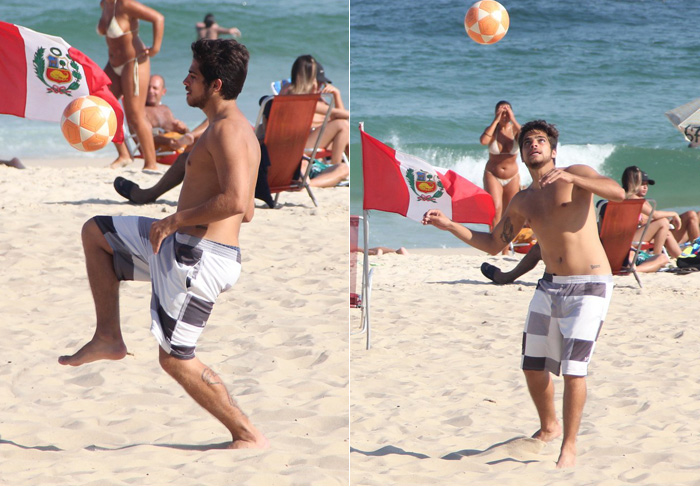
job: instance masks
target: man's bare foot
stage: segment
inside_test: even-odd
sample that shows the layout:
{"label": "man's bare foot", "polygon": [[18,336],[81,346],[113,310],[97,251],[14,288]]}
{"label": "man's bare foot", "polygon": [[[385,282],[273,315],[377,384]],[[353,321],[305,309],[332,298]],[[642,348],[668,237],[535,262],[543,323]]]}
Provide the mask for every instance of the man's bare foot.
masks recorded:
{"label": "man's bare foot", "polygon": [[545,430],[541,429],[536,432],[531,437],[547,443],[559,437],[562,433],[562,429],[559,423],[556,423],[555,427]]}
{"label": "man's bare foot", "polygon": [[109,341],[103,340],[97,337],[93,337],[93,339],[82,347],[79,351],[72,355],[60,356],[58,362],[63,365],[77,366],[99,360],[119,360],[123,358],[127,355],[127,349],[125,344],[121,340],[117,341]]}
{"label": "man's bare foot", "polygon": [[556,468],[561,469],[574,467],[576,464],[576,451],[575,447],[562,447],[559,458],[556,465]]}
{"label": "man's bare foot", "polygon": [[232,442],[228,447],[230,449],[265,449],[269,448],[270,444],[268,439],[257,430],[254,433],[255,438],[248,440],[240,439]]}
{"label": "man's bare foot", "polygon": [[111,169],[116,169],[124,167],[134,162],[133,161],[132,159],[128,157],[119,157],[109,165],[110,170]]}
{"label": "man's bare foot", "polygon": [[144,164],[144,166],[142,170],[147,171],[158,171],[159,169],[158,165],[154,163],[155,164],[149,165]]}

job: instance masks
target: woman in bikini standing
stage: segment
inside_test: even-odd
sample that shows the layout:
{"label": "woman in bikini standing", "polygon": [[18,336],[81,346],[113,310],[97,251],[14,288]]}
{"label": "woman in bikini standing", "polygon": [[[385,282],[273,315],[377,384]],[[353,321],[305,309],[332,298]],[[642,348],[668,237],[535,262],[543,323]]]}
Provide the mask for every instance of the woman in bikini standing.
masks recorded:
{"label": "woman in bikini standing", "polygon": [[[150,75],[150,58],[160,51],[164,28],[164,18],[162,14],[134,0],[101,0],[100,4],[102,11],[97,28],[98,33],[105,36],[108,49],[108,63],[104,70],[112,82],[110,89],[117,99],[123,98],[122,102],[128,125],[138,138],[144,158],[144,169],[157,169],[155,151],[152,134],[152,128],[145,115],[145,107]],[[138,23],[140,19],[153,24],[153,43],[151,47],[147,47],[138,35]],[[116,144],[119,156],[109,167],[121,167],[131,162],[131,158],[124,144]]]}
{"label": "woman in bikini standing", "polygon": [[495,213],[491,228],[495,227],[513,197],[520,189],[520,180],[517,162],[518,148],[518,138],[520,131],[520,125],[515,118],[510,103],[506,101],[499,101],[495,108],[495,117],[492,123],[485,129],[480,138],[480,144],[488,146],[489,158],[485,168],[483,180],[484,188],[493,198],[495,209]]}

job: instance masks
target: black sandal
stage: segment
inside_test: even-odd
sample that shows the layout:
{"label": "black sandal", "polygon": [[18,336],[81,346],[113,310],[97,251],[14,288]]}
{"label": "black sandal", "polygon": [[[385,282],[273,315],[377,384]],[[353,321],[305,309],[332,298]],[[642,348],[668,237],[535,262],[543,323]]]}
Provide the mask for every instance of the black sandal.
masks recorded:
{"label": "black sandal", "polygon": [[490,280],[495,283],[496,283],[494,275],[496,270],[500,270],[499,268],[488,263],[484,262],[482,264],[480,269],[483,275]]}
{"label": "black sandal", "polygon": [[138,187],[139,186],[135,183],[122,177],[117,177],[114,181],[113,186],[117,193],[131,202],[135,204],[139,204],[131,198],[131,193],[134,187]]}

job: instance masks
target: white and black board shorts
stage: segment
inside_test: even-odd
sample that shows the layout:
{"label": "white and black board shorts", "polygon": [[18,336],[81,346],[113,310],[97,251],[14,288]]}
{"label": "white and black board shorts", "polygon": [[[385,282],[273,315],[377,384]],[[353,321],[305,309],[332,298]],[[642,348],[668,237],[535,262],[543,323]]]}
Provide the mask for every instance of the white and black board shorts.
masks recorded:
{"label": "white and black board shorts", "polygon": [[558,375],[586,376],[589,362],[591,358],[610,303],[613,287],[612,275],[557,276],[546,273],[538,282],[536,290],[530,304],[523,334],[521,368],[525,370],[547,370]]}
{"label": "white and black board shorts", "polygon": [[96,216],[94,219],[113,251],[114,269],[119,280],[151,281],[152,285],[151,312],[151,331],[164,351],[178,359],[192,359],[195,355],[196,343],[206,324],[218,295],[230,289],[239,278],[241,270],[241,254],[239,248],[177,232],[163,240],[158,254],[154,253],[149,238],[150,228],[155,219],[135,216]]}

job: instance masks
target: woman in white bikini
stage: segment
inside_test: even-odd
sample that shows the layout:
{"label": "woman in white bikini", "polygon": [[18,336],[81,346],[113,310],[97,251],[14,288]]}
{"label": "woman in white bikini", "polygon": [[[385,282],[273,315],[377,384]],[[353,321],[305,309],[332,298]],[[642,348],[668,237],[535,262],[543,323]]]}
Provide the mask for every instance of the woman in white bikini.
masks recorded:
{"label": "woman in white bikini", "polygon": [[[334,96],[334,107],[331,111],[329,119],[319,142],[319,147],[330,148],[331,152],[331,165],[327,167],[312,167],[310,185],[317,187],[332,187],[347,178],[349,174],[349,168],[343,161],[343,152],[347,155],[349,144],[349,111],[345,109],[339,89],[332,85],[326,77],[323,67],[311,55],[302,55],[297,58],[292,67],[291,82],[283,87],[280,94],[289,94],[330,93]],[[319,98],[310,133],[307,142],[307,147],[313,147],[319,136],[317,130],[321,125],[329,109],[329,105],[324,100]]]}
{"label": "woman in white bikini", "polygon": [[[104,70],[112,82],[110,89],[117,99],[123,98],[122,102],[129,127],[138,137],[144,159],[144,169],[157,169],[156,159],[151,127],[145,115],[145,107],[150,75],[150,58],[160,51],[164,28],[164,18],[162,14],[134,0],[101,0],[102,13],[97,28],[98,33],[105,36],[108,49],[108,63]],[[140,19],[153,24],[153,43],[151,47],[147,47],[138,35],[138,23]],[[132,161],[124,144],[116,144],[119,155],[110,167],[122,167]]]}
{"label": "woman in white bikini", "polygon": [[520,188],[520,180],[517,159],[519,149],[517,140],[520,132],[520,125],[515,118],[510,103],[506,101],[499,101],[495,108],[495,117],[492,123],[485,129],[480,138],[480,144],[488,146],[489,158],[486,165],[483,179],[484,189],[492,196],[495,207],[495,213],[491,228],[493,229],[500,220],[503,212]]}

